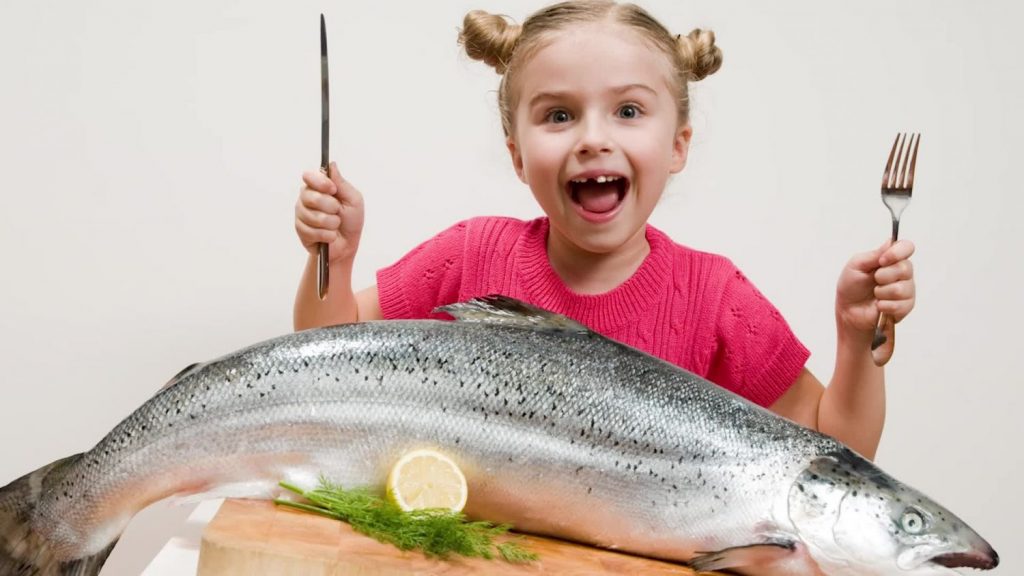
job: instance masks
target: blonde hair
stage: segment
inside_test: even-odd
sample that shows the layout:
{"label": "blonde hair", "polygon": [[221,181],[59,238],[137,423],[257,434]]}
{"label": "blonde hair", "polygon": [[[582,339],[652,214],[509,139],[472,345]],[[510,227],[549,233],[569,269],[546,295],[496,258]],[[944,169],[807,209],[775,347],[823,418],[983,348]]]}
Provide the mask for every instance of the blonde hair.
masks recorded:
{"label": "blonde hair", "polygon": [[718,70],[722,62],[722,52],[715,44],[715,34],[708,30],[695,29],[686,36],[673,35],[641,7],[627,3],[619,4],[611,0],[570,0],[546,7],[529,16],[522,25],[516,25],[507,17],[476,10],[467,13],[458,39],[470,58],[482,61],[491,66],[502,76],[498,96],[503,128],[506,136],[511,135],[517,95],[512,88],[517,73],[533,54],[543,47],[553,34],[574,24],[595,22],[607,19],[630,28],[668,57],[675,73],[669,82],[675,94],[680,125],[689,120],[689,104],[688,83],[700,80]]}

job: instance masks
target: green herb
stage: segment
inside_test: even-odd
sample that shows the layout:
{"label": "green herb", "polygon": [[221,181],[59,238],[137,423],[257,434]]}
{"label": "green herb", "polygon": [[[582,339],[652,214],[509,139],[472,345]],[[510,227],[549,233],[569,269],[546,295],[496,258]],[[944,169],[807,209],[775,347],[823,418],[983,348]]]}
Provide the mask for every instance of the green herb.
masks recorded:
{"label": "green herb", "polygon": [[308,491],[284,482],[279,483],[282,487],[305,498],[309,503],[278,499],[274,503],[348,522],[357,531],[386,543],[390,543],[403,550],[421,549],[427,556],[445,558],[452,554],[493,559],[496,554],[508,562],[519,563],[537,560],[537,555],[526,550],[514,541],[495,543],[493,539],[507,533],[512,526],[505,524],[497,525],[484,521],[467,521],[464,515],[446,510],[423,510],[406,512],[367,489],[344,489],[321,478],[319,487]]}

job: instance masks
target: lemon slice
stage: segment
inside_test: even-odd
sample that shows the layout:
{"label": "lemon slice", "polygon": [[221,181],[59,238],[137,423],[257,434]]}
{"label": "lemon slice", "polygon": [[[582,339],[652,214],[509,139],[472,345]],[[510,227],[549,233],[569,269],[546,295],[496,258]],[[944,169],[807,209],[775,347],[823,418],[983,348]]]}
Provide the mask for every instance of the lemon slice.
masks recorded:
{"label": "lemon slice", "polygon": [[461,511],[465,505],[468,493],[466,479],[457,465],[445,455],[431,449],[422,449],[409,452],[403,455],[390,471],[387,481],[387,497],[403,511],[426,509],[446,509],[456,512]]}

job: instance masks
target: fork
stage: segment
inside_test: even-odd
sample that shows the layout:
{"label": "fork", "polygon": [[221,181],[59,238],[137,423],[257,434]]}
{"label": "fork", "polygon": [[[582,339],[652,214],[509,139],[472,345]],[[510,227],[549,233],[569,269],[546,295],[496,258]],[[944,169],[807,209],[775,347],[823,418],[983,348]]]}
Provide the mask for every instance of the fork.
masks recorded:
{"label": "fork", "polygon": [[[911,199],[918,147],[921,134],[900,134],[896,137],[887,161],[881,183],[881,199],[891,214],[892,222],[892,243],[898,240],[900,217]],[[870,349],[875,350],[888,340],[883,330],[889,320],[884,313],[880,313]],[[887,357],[880,365],[888,361]]]}

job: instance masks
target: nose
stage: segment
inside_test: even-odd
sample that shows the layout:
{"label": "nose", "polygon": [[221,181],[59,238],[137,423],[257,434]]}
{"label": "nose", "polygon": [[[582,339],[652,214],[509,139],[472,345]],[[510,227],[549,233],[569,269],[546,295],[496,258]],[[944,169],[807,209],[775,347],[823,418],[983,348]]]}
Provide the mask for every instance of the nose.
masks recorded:
{"label": "nose", "polygon": [[599,118],[592,116],[580,124],[581,130],[575,151],[577,155],[586,157],[595,156],[611,153],[614,148],[614,144],[610,134],[609,128],[604,121]]}

